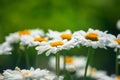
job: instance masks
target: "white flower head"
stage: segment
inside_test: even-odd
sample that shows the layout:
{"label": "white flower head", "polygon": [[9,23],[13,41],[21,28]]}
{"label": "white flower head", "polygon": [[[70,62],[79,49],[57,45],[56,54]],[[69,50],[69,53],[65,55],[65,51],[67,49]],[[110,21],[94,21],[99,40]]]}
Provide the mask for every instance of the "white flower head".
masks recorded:
{"label": "white flower head", "polygon": [[50,30],[49,29],[47,34],[46,34],[48,38],[54,39],[57,40],[55,39],[60,40],[65,40],[63,39],[71,40],[72,36],[72,32],[69,30],[68,30],[61,32]]}
{"label": "white flower head", "polygon": [[56,79],[56,75],[49,71],[45,69],[42,70],[38,68],[38,69],[31,68],[30,70],[22,69],[21,71],[21,69],[17,67],[16,70],[12,70],[8,69],[3,72],[3,77],[4,75],[3,80],[62,80],[64,79],[58,78]]}
{"label": "white flower head", "polygon": [[109,42],[108,46],[112,48],[115,48],[115,52],[118,51],[116,50],[120,48],[120,34],[118,34],[116,38],[114,35],[107,36],[109,37]]}
{"label": "white flower head", "polygon": [[[71,57],[69,56],[67,56],[65,57],[66,69],[68,69],[68,70],[72,67],[76,70],[77,68],[81,69],[79,68],[84,68],[86,64],[86,58],[82,56],[80,57],[75,56]],[[56,65],[55,58],[56,57],[50,57],[49,62],[49,64],[51,68],[55,69],[55,63]],[[64,66],[64,57],[62,56],[60,56],[60,69],[63,70]],[[71,66],[71,65],[72,65],[72,66]]]}
{"label": "white flower head", "polygon": [[19,32],[19,35],[23,35],[20,37],[20,44],[23,45],[28,45],[29,47],[34,46],[41,44],[41,42],[45,42],[48,40],[42,36],[44,36],[44,32],[43,31],[38,29],[33,29],[35,30],[24,30]]}
{"label": "white flower head", "polygon": [[[96,68],[92,68],[89,66],[88,65],[87,76],[92,76],[90,77],[97,79],[95,80],[100,80],[98,79],[103,80],[105,79],[100,79],[107,75],[106,72],[107,71],[100,70],[94,69]],[[83,69],[78,69],[76,72],[76,76],[79,77],[83,77],[85,72],[85,68],[81,68]]]}
{"label": "white flower head", "polygon": [[43,43],[47,42],[47,38],[42,37],[38,36],[40,37],[35,37],[27,35],[23,36],[20,38],[20,44],[23,45],[28,45],[30,47],[40,45],[42,43]]}
{"label": "white flower head", "polygon": [[38,54],[42,54],[44,52],[46,53],[46,57],[47,56],[51,53],[55,54],[56,53],[59,51],[64,50],[68,50],[72,48],[74,48],[74,42],[73,41],[69,42],[66,40],[53,40],[49,41],[47,43],[43,43],[43,44],[36,47],[36,50],[38,50]]}
{"label": "white flower head", "polygon": [[35,37],[44,36],[44,34],[43,30],[37,29],[32,29],[30,30],[26,30],[18,31],[18,35],[20,36],[29,35]]}
{"label": "white flower head", "polygon": [[98,30],[94,30],[90,28],[87,32],[85,32],[82,30],[75,32],[73,35],[78,42],[78,44],[82,44],[83,46],[95,48],[106,48],[107,38],[106,40],[107,33],[106,35],[107,31],[103,32]]}

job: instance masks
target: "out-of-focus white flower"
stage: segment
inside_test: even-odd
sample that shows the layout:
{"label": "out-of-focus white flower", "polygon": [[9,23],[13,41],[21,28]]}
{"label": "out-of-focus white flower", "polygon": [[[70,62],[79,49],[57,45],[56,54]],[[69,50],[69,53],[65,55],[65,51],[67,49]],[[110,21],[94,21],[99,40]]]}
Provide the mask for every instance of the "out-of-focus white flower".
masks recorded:
{"label": "out-of-focus white flower", "polygon": [[4,42],[8,42],[10,44],[19,42],[19,38],[21,37],[18,36],[18,32],[14,32],[16,33],[11,33],[7,36],[5,38],[6,41]]}
{"label": "out-of-focus white flower", "polygon": [[[66,65],[66,69],[70,68],[72,64],[75,68],[75,69],[79,68],[77,69],[81,68],[84,68],[86,64],[86,58],[81,56],[81,57],[74,56],[72,57],[68,57],[68,55],[65,59]],[[49,62],[49,64],[51,68],[55,69],[55,63],[56,65],[55,58],[56,57],[50,57]],[[64,66],[64,57],[62,56],[60,56],[60,69],[63,70]]]}
{"label": "out-of-focus white flower", "polygon": [[89,75],[91,75],[91,77],[95,78],[98,79],[96,78],[101,78],[101,77],[106,75],[106,71],[98,70],[94,69],[96,68],[92,68],[88,70]]}
{"label": "out-of-focus white flower", "polygon": [[36,29],[32,29],[34,30],[27,30],[19,31],[18,34],[20,37],[20,44],[22,45],[35,46],[41,43],[39,43],[40,41],[39,42],[34,40],[34,38],[40,38],[44,36],[44,32],[42,30]]}
{"label": "out-of-focus white flower", "polygon": [[120,30],[120,20],[118,20],[116,26],[118,27],[116,28]]}
{"label": "out-of-focus white flower", "polygon": [[19,31],[14,33],[10,33],[9,35],[5,37],[5,42],[1,44],[0,45],[0,54],[11,54],[11,52],[9,51],[11,51],[13,47],[11,46],[13,43],[17,43],[20,42],[20,44],[25,45],[34,46],[32,45],[37,45],[38,43],[38,41],[34,41],[33,37],[34,38],[35,38],[39,37],[44,36],[44,32],[42,30],[38,29],[32,29],[34,30],[30,29],[32,30],[27,30]]}
{"label": "out-of-focus white flower", "polygon": [[29,47],[34,46],[41,45],[39,44],[47,42],[47,39],[42,37],[34,37],[27,35],[23,36],[20,38],[20,44],[23,45],[28,45]]}
{"label": "out-of-focus white flower", "polygon": [[44,34],[43,30],[37,29],[30,29],[32,30],[28,30],[18,31],[18,35],[20,36],[29,35],[35,37],[44,36]]}
{"label": "out-of-focus white flower", "polygon": [[106,48],[107,38],[106,39],[107,33],[106,35],[107,31],[103,32],[98,30],[94,30],[90,28],[87,32],[82,31],[84,30],[76,31],[78,32],[73,33],[74,38],[78,41],[78,44],[82,44],[83,46],[95,48]]}
{"label": "out-of-focus white flower", "polygon": [[59,77],[61,78],[57,77],[55,76],[57,75],[55,75],[49,71],[47,70],[42,70],[38,68],[38,69],[31,68],[30,70],[26,70],[26,69],[21,70],[18,68],[15,69],[17,70],[11,70],[9,69],[4,71],[3,73],[3,77],[4,79],[2,80],[63,80],[63,78]]}
{"label": "out-of-focus white flower", "polygon": [[48,38],[49,38],[57,40],[55,39],[60,40],[66,39],[69,40],[73,39],[72,38],[72,32],[69,30],[68,30],[61,32],[50,30],[49,29],[47,34],[46,34]]}
{"label": "out-of-focus white flower", "polygon": [[109,47],[114,48],[115,48],[115,51],[118,51],[116,50],[120,48],[120,34],[118,34],[116,38],[114,35],[107,36],[109,37],[109,41],[110,41],[108,45]]}
{"label": "out-of-focus white flower", "polygon": [[11,54],[11,52],[10,52],[12,49],[11,45],[9,43],[5,42],[1,44],[0,45],[0,55],[3,54]]}
{"label": "out-of-focus white flower", "polygon": [[65,40],[61,40],[63,41],[59,40],[53,40],[49,41],[47,43],[43,43],[43,44],[36,47],[36,50],[38,50],[38,54],[43,54],[41,53],[46,52],[46,56],[47,56],[51,53],[55,54],[59,51],[64,50],[68,50],[75,47],[75,45],[74,41],[67,42],[69,41]]}
{"label": "out-of-focus white flower", "polygon": [[[87,76],[89,76],[98,80],[102,80],[101,78],[102,78],[108,74],[106,74],[106,71],[97,70],[95,68],[91,68],[89,65],[88,70],[87,70]],[[85,68],[82,69],[79,69],[76,71],[76,75],[77,77],[83,77],[85,72]],[[106,79],[106,80],[108,80]],[[103,79],[104,80],[104,79]]]}

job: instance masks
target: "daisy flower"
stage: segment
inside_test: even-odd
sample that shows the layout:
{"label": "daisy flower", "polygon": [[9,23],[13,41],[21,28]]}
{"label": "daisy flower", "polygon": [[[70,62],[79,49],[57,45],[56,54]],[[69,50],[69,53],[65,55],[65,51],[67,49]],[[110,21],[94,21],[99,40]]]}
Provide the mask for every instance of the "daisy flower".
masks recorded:
{"label": "daisy flower", "polygon": [[43,43],[43,44],[36,47],[36,50],[38,50],[38,54],[42,54],[44,51],[46,54],[46,56],[50,55],[50,53],[56,54],[58,51],[64,50],[68,50],[72,48],[74,48],[74,42],[73,41],[69,42],[66,40],[52,40],[50,41],[46,42],[48,43]]}
{"label": "daisy flower", "polygon": [[23,36],[20,38],[20,45],[28,45],[30,47],[40,45],[40,44],[48,41],[47,38],[42,37],[38,36],[40,37],[34,37],[27,35]]}
{"label": "daisy flower", "polygon": [[42,30],[36,29],[32,29],[34,30],[27,30],[19,31],[14,33],[10,33],[7,37],[6,35],[5,42],[11,43],[10,44],[14,43],[19,42],[21,37],[24,36],[28,35],[33,37],[37,37],[44,36],[44,32]]}
{"label": "daisy flower", "polygon": [[[5,54],[11,53],[9,52],[13,49],[12,45],[13,43],[17,43],[20,42],[20,44],[24,45],[28,44],[29,46],[34,45],[38,44],[37,43],[37,40],[39,39],[35,40],[37,39],[34,40],[34,38],[40,38],[42,37],[40,36],[44,36],[44,32],[42,30],[36,29],[32,29],[34,30],[27,30],[19,31],[14,33],[10,33],[9,35],[5,37],[5,42],[1,44],[0,45],[0,54],[4,53]],[[31,41],[31,39],[32,37],[33,39],[33,41]]]}
{"label": "daisy flower", "polygon": [[[100,70],[98,70],[94,68],[91,68],[89,65],[88,69],[87,76],[89,76],[98,80],[100,78],[104,76],[106,76],[106,71]],[[83,77],[84,75],[84,71],[85,73],[84,69],[85,68],[81,69],[77,69],[76,74],[77,77]],[[101,80],[102,80],[102,79],[101,78]]]}
{"label": "daisy flower", "polygon": [[[86,58],[81,56],[80,57],[74,56],[73,57],[67,56],[66,58],[65,56],[66,68],[66,69],[70,66],[68,65],[72,66],[70,65],[74,65],[76,69],[79,68],[84,68],[86,63]],[[56,57],[50,57],[49,60],[49,62],[48,62],[51,68],[55,69],[55,63],[56,65],[55,58]],[[60,56],[60,69],[63,70],[64,66],[64,57],[62,56]]]}
{"label": "daisy flower", "polygon": [[43,38],[44,34],[44,32],[43,31],[38,29],[33,29],[35,30],[27,30],[19,31],[18,33],[20,37],[20,44],[22,45],[35,46],[39,44],[39,42],[47,41],[47,39]]}
{"label": "daisy flower", "polygon": [[73,34],[74,38],[78,41],[78,44],[82,44],[83,46],[90,47],[95,48],[93,49],[100,48],[106,48],[107,38],[106,40],[107,33],[106,35],[107,31],[103,32],[98,30],[94,30],[90,28],[87,32],[86,32],[82,30],[78,31],[74,33]]}
{"label": "daisy flower", "polygon": [[6,70],[3,72],[4,80],[63,80],[63,77],[57,77],[52,73],[49,71],[45,69],[42,70],[38,68],[38,69],[31,68],[30,70],[22,69],[22,70],[19,68],[17,66],[15,70],[9,70],[11,69]]}
{"label": "daisy flower", "polygon": [[108,38],[109,36],[109,41],[110,41],[108,45],[109,47],[114,48],[115,48],[115,51],[118,51],[116,50],[120,48],[120,34],[116,35],[118,36],[116,37],[113,35],[109,34]]}
{"label": "daisy flower", "polygon": [[66,39],[67,40],[71,40],[72,38],[72,32],[69,30],[68,30],[61,32],[50,30],[49,30],[47,34],[46,34],[48,38],[53,39],[62,40]]}

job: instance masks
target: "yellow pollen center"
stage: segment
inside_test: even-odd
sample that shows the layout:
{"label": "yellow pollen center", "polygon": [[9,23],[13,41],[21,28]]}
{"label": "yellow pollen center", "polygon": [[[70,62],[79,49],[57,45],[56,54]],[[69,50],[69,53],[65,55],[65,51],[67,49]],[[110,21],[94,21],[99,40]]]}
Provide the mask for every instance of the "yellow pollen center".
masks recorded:
{"label": "yellow pollen center", "polygon": [[65,60],[65,62],[69,64],[72,63],[73,63],[74,59],[71,57],[66,57]]}
{"label": "yellow pollen center", "polygon": [[49,44],[53,47],[61,46],[65,43],[61,41],[55,41],[57,42],[53,42]]}
{"label": "yellow pollen center", "polygon": [[87,39],[94,41],[98,41],[98,34],[94,33],[90,32],[92,33],[88,33],[85,37]]}
{"label": "yellow pollen center", "polygon": [[93,68],[89,70],[91,75],[95,75],[96,73],[96,69]]}
{"label": "yellow pollen center", "polygon": [[42,41],[47,42],[47,39],[40,37],[36,37],[38,38],[34,38],[34,41],[44,42]]}
{"label": "yellow pollen center", "polygon": [[24,72],[21,74],[24,76],[29,76],[30,72],[28,71]]}
{"label": "yellow pollen center", "polygon": [[30,35],[30,31],[28,30],[22,30],[24,31],[20,31],[18,32],[19,36],[26,35]]}
{"label": "yellow pollen center", "polygon": [[120,44],[120,39],[116,39],[115,41],[119,44]]}
{"label": "yellow pollen center", "polygon": [[115,80],[120,80],[120,76],[117,76]]}
{"label": "yellow pollen center", "polygon": [[71,40],[72,36],[71,34],[64,34],[66,33],[60,35],[62,39],[64,39]]}

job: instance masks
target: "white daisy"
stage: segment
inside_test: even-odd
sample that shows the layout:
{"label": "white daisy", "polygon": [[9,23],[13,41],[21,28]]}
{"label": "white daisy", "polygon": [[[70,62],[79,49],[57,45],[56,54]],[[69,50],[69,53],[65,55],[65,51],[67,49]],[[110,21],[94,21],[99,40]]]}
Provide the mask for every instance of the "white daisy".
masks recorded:
{"label": "white daisy", "polygon": [[72,32],[69,30],[68,30],[61,32],[50,30],[49,29],[47,34],[46,34],[48,38],[52,39],[63,40],[65,39],[70,40],[72,39]]}
{"label": "white daisy", "polygon": [[115,48],[115,51],[118,51],[116,50],[120,48],[120,34],[118,34],[116,38],[114,35],[110,35],[109,37],[109,41],[110,41],[108,45],[110,47]]}
{"label": "white daisy", "polygon": [[47,38],[41,37],[34,37],[27,35],[23,36],[20,38],[20,45],[28,45],[29,47],[34,46],[40,45],[42,43],[47,42]]}
{"label": "white daisy", "polygon": [[[96,68],[91,68],[89,65],[88,69],[87,76],[89,76],[98,80],[99,79],[104,76],[106,76],[106,71],[98,70],[94,69]],[[84,75],[85,69],[84,68],[82,69],[78,69],[76,72],[76,76],[79,77],[83,77]],[[101,80],[102,80],[102,79],[101,78]]]}
{"label": "white daisy", "polygon": [[42,30],[36,29],[32,29],[34,30],[26,30],[20,31],[13,33],[9,33],[11,34],[7,36],[5,40],[5,42],[7,42],[11,44],[14,43],[19,42],[21,37],[24,36],[28,35],[33,37],[37,37],[44,36],[44,32]]}
{"label": "white daisy", "polygon": [[[75,69],[80,68],[84,68],[86,64],[86,58],[81,56],[82,57],[72,56],[74,57],[67,56],[65,59],[66,65],[66,69],[70,70],[68,69],[71,68],[71,64],[73,68],[73,65]],[[55,57],[50,57],[49,62],[50,67],[54,69],[55,69],[55,66],[56,62],[55,61]],[[60,69],[63,70],[64,66],[64,57],[62,56],[60,56]]]}
{"label": "white daisy", "polygon": [[30,70],[23,69],[21,70],[18,68],[15,69],[17,70],[9,70],[11,69],[6,70],[3,72],[4,80],[63,80],[63,78],[59,77],[57,77],[52,73],[49,71],[44,69],[42,70],[38,68],[38,69],[31,68]]}
{"label": "white daisy", "polygon": [[74,41],[69,41],[69,42],[66,40],[52,40],[50,41],[46,42],[48,43],[43,43],[43,44],[36,47],[36,50],[38,50],[38,54],[43,54],[41,53],[46,52],[46,56],[47,56],[51,53],[55,54],[56,53],[59,51],[64,50],[68,50],[72,48],[74,48],[74,44],[75,46]]}
{"label": "white daisy", "polygon": [[0,45],[0,54],[4,54],[2,53],[7,54],[11,54],[11,52],[9,52],[13,49],[12,45],[13,43],[17,43],[20,42],[20,44],[24,45],[28,44],[29,46],[36,45],[37,45],[38,41],[36,39],[34,42],[34,38],[32,42],[31,39],[32,37],[37,38],[42,37],[40,36],[44,36],[44,32],[42,30],[36,29],[32,29],[34,30],[27,30],[19,31],[14,33],[10,33],[7,37],[6,35],[5,42],[1,44]]}
{"label": "white daisy", "polygon": [[95,48],[106,48],[107,38],[106,39],[107,33],[106,35],[107,31],[103,32],[98,30],[94,30],[90,28],[87,32],[82,31],[84,30],[76,31],[78,32],[73,33],[74,38],[78,41],[78,44],[82,44],[83,46]]}

